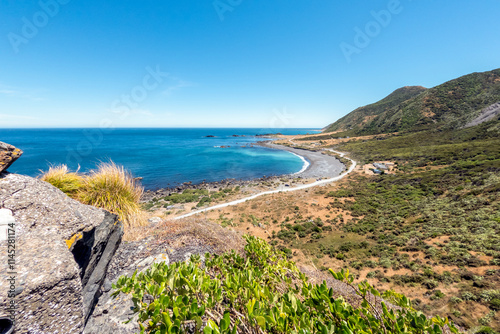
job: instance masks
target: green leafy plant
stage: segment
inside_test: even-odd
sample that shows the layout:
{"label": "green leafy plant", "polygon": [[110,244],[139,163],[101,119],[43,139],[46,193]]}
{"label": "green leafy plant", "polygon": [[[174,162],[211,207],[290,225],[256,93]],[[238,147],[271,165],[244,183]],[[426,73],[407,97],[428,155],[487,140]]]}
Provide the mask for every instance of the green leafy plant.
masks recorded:
{"label": "green leafy plant", "polygon": [[114,286],[114,297],[121,293],[131,294],[135,306],[134,311],[138,316],[138,329],[141,333],[180,333],[191,332],[208,334],[215,333],[395,333],[442,333],[445,325],[453,332],[458,333],[455,327],[445,319],[438,317],[429,319],[420,312],[412,310],[410,301],[402,295],[388,293],[384,295],[396,302],[397,308],[385,303],[378,292],[366,282],[354,286],[348,271],[330,272],[333,278],[345,282],[361,300],[359,307],[352,306],[324,282],[320,284],[312,284],[283,253],[274,249],[262,239],[250,236],[245,236],[247,242],[244,257],[233,251],[220,256],[206,254],[202,263],[200,256],[192,256],[190,261],[168,265],[164,263],[153,264],[150,269],[142,273],[135,272],[131,277],[121,276]]}

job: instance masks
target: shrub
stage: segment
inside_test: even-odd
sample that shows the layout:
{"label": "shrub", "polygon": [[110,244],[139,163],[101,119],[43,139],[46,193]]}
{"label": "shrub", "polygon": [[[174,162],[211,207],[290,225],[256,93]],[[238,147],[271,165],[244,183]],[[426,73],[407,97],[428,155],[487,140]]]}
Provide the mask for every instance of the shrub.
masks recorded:
{"label": "shrub", "polygon": [[492,310],[499,311],[500,311],[500,298],[494,298],[489,302],[489,306]]}
{"label": "shrub", "polygon": [[[135,273],[130,277],[121,276],[114,286],[113,296],[123,293],[132,295],[136,325],[141,333],[194,333],[215,334],[250,333],[401,333],[442,333],[446,324],[453,333],[459,332],[452,323],[439,317],[429,319],[411,308],[411,302],[405,296],[389,291],[382,295],[365,281],[355,286],[348,271],[336,272],[329,270],[333,278],[344,282],[349,289],[362,300],[360,307],[354,307],[342,297],[336,297],[325,281],[321,284],[311,284],[292,262],[288,261],[283,253],[277,252],[261,239],[246,236],[245,257],[233,251],[221,256],[206,254],[204,266],[199,255],[192,256],[190,261],[168,265],[164,263],[155,263],[147,272]],[[369,294],[389,299],[399,310],[389,310],[384,301],[375,307]]]}
{"label": "shrub", "polygon": [[436,290],[432,296],[429,298],[432,300],[437,300],[442,298],[446,295],[439,290]]}
{"label": "shrub", "polygon": [[75,198],[77,193],[83,185],[83,178],[78,172],[69,172],[67,165],[51,166],[48,171],[43,174],[40,179],[51,184],[62,191],[70,197]]}
{"label": "shrub", "polygon": [[352,247],[352,243],[350,242],[349,242],[342,244],[339,248],[339,250],[342,252],[348,252],[350,251]]}
{"label": "shrub", "polygon": [[485,302],[489,302],[494,299],[500,299],[500,290],[483,290],[480,294],[480,299]]}
{"label": "shrub", "polygon": [[143,192],[143,188],[139,186],[129,172],[125,171],[123,167],[119,166],[112,162],[107,163],[101,163],[98,167],[97,171],[92,171],[89,176],[84,178],[84,182],[82,187],[77,196],[82,203],[105,209],[113,213],[117,214],[126,226],[137,226],[145,224],[145,220],[140,215],[141,211],[139,202]]}
{"label": "shrub", "polygon": [[473,300],[473,301],[477,300],[477,298],[473,293],[466,291],[467,292],[463,292],[461,296],[461,299],[465,301]]}
{"label": "shrub", "polygon": [[373,271],[371,271],[366,274],[366,278],[372,278],[376,276],[376,273]]}
{"label": "shrub", "polygon": [[463,300],[457,297],[453,296],[451,298],[450,296],[449,302],[451,303],[458,304],[463,302]]}
{"label": "shrub", "polygon": [[475,334],[496,334],[496,333],[491,327],[485,326],[481,326],[476,332],[475,330]]}
{"label": "shrub", "polygon": [[425,287],[430,290],[435,288],[437,287],[439,283],[436,280],[430,279],[426,280],[421,284]]}
{"label": "shrub", "polygon": [[212,200],[208,197],[202,197],[198,204],[197,203],[196,207],[200,207],[210,203],[211,201]]}

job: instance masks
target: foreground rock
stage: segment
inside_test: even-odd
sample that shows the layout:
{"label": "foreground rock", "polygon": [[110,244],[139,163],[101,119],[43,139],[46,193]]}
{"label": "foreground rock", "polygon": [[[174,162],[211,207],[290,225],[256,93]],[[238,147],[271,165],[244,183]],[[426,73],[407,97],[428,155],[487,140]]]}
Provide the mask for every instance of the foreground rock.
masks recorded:
{"label": "foreground rock", "polygon": [[[122,223],[118,221],[116,216],[100,209],[85,205],[71,199],[59,190],[45,182],[28,177],[4,172],[0,174],[0,208],[15,220],[15,253],[13,267],[7,268],[7,241],[0,241],[0,308],[4,312],[13,300],[16,308],[16,333],[81,333],[88,317],[92,311],[99,296],[109,262],[120,243],[123,232]],[[14,287],[15,299],[8,298]],[[5,279],[8,275],[10,282]]]}
{"label": "foreground rock", "polygon": [[124,334],[130,334],[139,332],[136,319],[127,324],[123,323],[133,317],[133,303],[130,296],[121,294],[115,298],[111,298],[112,291],[111,287],[121,275],[131,276],[135,270],[146,271],[154,262],[163,262],[170,263],[188,260],[194,254],[216,253],[220,254],[231,249],[242,252],[244,242],[239,234],[213,223],[192,219],[188,224],[175,222],[163,222],[156,225],[147,235],[154,235],[138,241],[122,243],[115,255],[109,268],[105,283],[103,287],[103,293],[84,330],[84,334],[99,334],[103,333]]}
{"label": "foreground rock", "polygon": [[9,144],[0,141],[0,173],[5,170],[15,161],[23,154],[23,151]]}

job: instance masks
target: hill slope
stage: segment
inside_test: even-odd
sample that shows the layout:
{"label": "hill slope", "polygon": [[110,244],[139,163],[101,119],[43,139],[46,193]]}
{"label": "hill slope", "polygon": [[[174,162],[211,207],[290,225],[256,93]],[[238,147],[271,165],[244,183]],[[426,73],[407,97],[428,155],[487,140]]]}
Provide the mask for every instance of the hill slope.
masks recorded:
{"label": "hill slope", "polygon": [[407,86],[398,89],[383,99],[375,103],[366,106],[360,107],[325,128],[324,132],[339,131],[346,131],[350,129],[358,129],[369,123],[377,116],[394,107],[395,107],[425,91],[426,88],[419,86]]}
{"label": "hill slope", "polygon": [[[423,90],[413,96],[409,93],[401,94],[399,89],[384,99],[374,104],[357,109],[326,128],[325,132],[351,129],[360,134],[370,134],[403,131],[411,131],[435,128],[460,128],[480,115],[483,110],[500,101],[500,68],[489,72],[474,73],[449,81],[443,84],[427,90]],[[413,89],[411,93],[415,93],[419,90]],[[404,87],[403,90],[416,87]],[[404,96],[410,97],[404,100]]]}

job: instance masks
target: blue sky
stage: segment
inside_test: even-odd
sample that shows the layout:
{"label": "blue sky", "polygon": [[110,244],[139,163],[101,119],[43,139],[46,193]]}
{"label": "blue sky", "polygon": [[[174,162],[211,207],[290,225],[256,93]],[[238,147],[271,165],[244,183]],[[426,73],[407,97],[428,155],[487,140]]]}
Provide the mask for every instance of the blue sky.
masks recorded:
{"label": "blue sky", "polygon": [[47,0],[37,1],[7,0],[0,2],[0,127],[271,127],[324,127],[359,106],[377,101],[401,86],[416,85],[431,87],[468,73],[500,68],[499,26],[500,1],[430,0],[311,1],[301,0],[163,0],[109,1]]}

